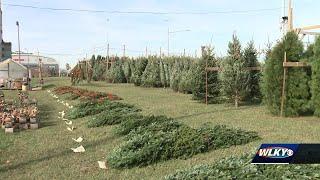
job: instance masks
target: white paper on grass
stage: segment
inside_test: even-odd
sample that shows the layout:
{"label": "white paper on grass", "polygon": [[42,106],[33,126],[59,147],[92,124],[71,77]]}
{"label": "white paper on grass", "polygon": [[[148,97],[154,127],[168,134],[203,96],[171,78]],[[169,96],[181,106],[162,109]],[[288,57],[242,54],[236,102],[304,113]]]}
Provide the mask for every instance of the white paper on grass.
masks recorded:
{"label": "white paper on grass", "polygon": [[67,130],[72,131],[76,128],[73,126],[70,128],[71,127],[67,127]]}
{"label": "white paper on grass", "polygon": [[68,125],[72,125],[72,121],[67,122],[67,121],[64,122]]}
{"label": "white paper on grass", "polygon": [[85,149],[82,145],[76,148],[71,148],[72,151],[76,153],[80,153],[85,152]]}
{"label": "white paper on grass", "polygon": [[77,139],[72,138],[75,142],[79,143],[83,141],[83,138],[82,137],[78,137]]}
{"label": "white paper on grass", "polygon": [[99,168],[103,169],[107,169],[106,164],[106,162],[104,161],[98,161],[99,167]]}

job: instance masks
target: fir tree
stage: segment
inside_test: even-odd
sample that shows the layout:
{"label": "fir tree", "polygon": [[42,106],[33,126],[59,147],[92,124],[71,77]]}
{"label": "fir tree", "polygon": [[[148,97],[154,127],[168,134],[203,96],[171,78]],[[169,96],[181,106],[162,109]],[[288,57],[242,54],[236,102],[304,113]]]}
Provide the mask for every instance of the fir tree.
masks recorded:
{"label": "fir tree", "polygon": [[188,69],[184,69],[182,73],[181,78],[179,85],[179,91],[185,93],[189,94],[193,92],[192,91],[194,86],[194,78],[196,66],[196,63],[193,62],[191,66]]}
{"label": "fir tree", "polygon": [[[195,66],[194,71],[192,83],[193,83],[193,90],[192,88],[193,99],[198,100],[203,102],[205,101],[206,89],[206,62],[208,63],[208,67],[218,67],[218,62],[213,52],[213,49],[209,47],[202,47],[202,56],[201,58]],[[208,72],[208,102],[211,103],[217,103],[218,101],[219,94],[220,88],[220,84],[218,78],[218,71],[211,71],[213,72]]]}
{"label": "fir tree", "polygon": [[246,88],[248,85],[248,71],[246,68],[246,63],[243,57],[241,50],[241,45],[236,35],[233,35],[232,41],[230,43],[229,41],[228,50],[228,55],[223,62],[222,75],[221,73],[222,91],[224,96],[229,100],[233,101],[235,105],[235,107],[239,107],[239,103],[244,97],[246,92]]}
{"label": "fir tree", "polygon": [[141,77],[143,74],[147,65],[148,65],[148,59],[143,57],[136,59],[134,64],[135,64],[131,80],[134,84],[134,85],[139,86],[141,85]]}
{"label": "fir tree", "polygon": [[172,69],[170,80],[170,87],[175,91],[179,91],[179,84],[181,76],[182,68],[180,63],[179,60],[176,60]]}
{"label": "fir tree", "polygon": [[128,82],[129,84],[131,79],[132,73],[131,67],[132,69],[131,61],[127,58],[122,59],[124,60],[124,63],[123,68],[127,84]]}
{"label": "fir tree", "polygon": [[160,61],[160,77],[162,86],[165,88],[168,86],[167,82],[168,82],[166,78],[167,78],[166,73],[166,66],[162,59]]}
{"label": "fir tree", "polygon": [[161,87],[160,69],[159,64],[159,60],[154,57],[149,57],[148,65],[146,67],[141,78],[141,85],[145,87]]}
{"label": "fir tree", "polygon": [[[244,99],[248,101],[260,100],[261,96],[259,84],[261,75],[260,71],[252,70],[248,72],[248,75],[247,80],[248,78],[248,83],[247,85]],[[252,41],[248,43],[248,44],[244,51],[244,55],[243,53],[245,63],[245,67],[258,67],[259,65],[257,57],[257,52],[254,46],[254,42]]]}
{"label": "fir tree", "polygon": [[311,87],[312,99],[312,103],[314,110],[314,115],[320,117],[320,37],[317,37],[316,41],[315,42],[313,52],[314,52],[314,56],[312,64],[312,76]]}
{"label": "fir tree", "polygon": [[125,75],[123,69],[123,61],[121,60],[117,57],[115,61],[112,65],[110,69],[107,74],[108,78],[110,79],[112,83],[125,83],[126,81]]}
{"label": "fir tree", "polygon": [[[297,34],[293,32],[289,32],[272,50],[268,60],[266,61],[266,65],[263,78],[263,91],[264,101],[272,114],[279,115],[280,113],[282,91],[283,73],[283,62],[285,51],[287,56],[287,60],[295,62],[300,60],[303,54],[303,43],[299,39]],[[296,116],[305,112],[309,110],[309,103],[310,95],[309,91],[308,82],[309,78],[304,68],[288,68],[288,70],[285,90],[286,94],[284,108],[284,112],[286,116]]]}

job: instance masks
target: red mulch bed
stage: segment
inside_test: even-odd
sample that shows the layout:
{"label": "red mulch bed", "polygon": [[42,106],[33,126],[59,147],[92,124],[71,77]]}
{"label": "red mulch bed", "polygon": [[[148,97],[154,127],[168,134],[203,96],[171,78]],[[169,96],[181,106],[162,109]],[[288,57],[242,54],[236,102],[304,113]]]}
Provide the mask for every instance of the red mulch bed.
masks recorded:
{"label": "red mulch bed", "polygon": [[106,100],[104,99],[113,100],[119,100],[123,99],[119,97],[110,93],[99,92],[91,91],[83,89],[67,86],[62,86],[64,87],[59,87],[54,90],[55,93],[58,94],[62,95],[63,94],[71,94],[77,98],[80,98],[94,100]]}

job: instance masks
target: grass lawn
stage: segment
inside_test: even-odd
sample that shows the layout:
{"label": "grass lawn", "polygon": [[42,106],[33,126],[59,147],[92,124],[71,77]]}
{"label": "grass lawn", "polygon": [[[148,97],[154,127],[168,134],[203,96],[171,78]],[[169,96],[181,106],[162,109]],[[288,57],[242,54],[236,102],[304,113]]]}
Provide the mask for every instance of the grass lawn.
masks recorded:
{"label": "grass lawn", "polygon": [[[287,118],[273,117],[267,112],[264,106],[243,106],[237,109],[230,105],[205,105],[191,100],[191,96],[174,92],[169,89],[160,89],[136,87],[130,84],[107,84],[103,82],[93,82],[95,83],[82,85],[79,87],[91,90],[113,93],[122,97],[124,102],[134,104],[142,109],[144,114],[166,115],[174,118],[193,127],[197,127],[204,123],[209,122],[216,124],[224,124],[230,127],[235,127],[258,132],[262,139],[245,145],[212,151],[207,153],[197,155],[185,160],[180,159],[167,161],[141,168],[136,168],[121,170],[110,169],[106,170],[99,169],[97,161],[102,160],[117,146],[121,143],[122,139],[114,136],[110,126],[90,129],[85,126],[86,118],[74,120],[74,124],[77,129],[72,132],[67,131],[66,126],[62,120],[58,119],[58,112],[64,110],[64,106],[56,102],[46,91],[30,92],[30,96],[37,98],[41,112],[41,128],[37,130],[31,130],[10,134],[4,134],[3,130],[0,131],[0,179],[23,179],[146,179],[159,179],[180,169],[188,168],[198,164],[204,164],[211,163],[233,154],[239,155],[245,152],[255,150],[262,142],[269,143],[275,142],[280,143],[316,143],[320,141],[320,119],[315,117]],[[75,154],[69,149],[80,146],[70,138],[85,137],[82,145],[86,148],[86,152],[82,154]],[[58,86],[70,85],[69,79],[51,78],[46,83]],[[4,91],[7,98],[16,96],[17,91]],[[78,103],[75,101],[70,104]]]}

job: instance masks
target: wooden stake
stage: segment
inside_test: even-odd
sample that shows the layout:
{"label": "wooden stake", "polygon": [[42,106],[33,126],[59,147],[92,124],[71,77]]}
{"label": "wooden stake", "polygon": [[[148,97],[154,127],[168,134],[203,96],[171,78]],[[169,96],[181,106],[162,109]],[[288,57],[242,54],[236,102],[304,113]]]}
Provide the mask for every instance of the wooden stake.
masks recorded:
{"label": "wooden stake", "polygon": [[[280,116],[283,116],[284,107],[285,99],[285,95],[286,97],[285,93],[286,79],[287,71],[287,67],[283,67],[284,69],[283,79],[282,92],[281,103],[281,107]],[[286,51],[284,54],[284,63],[285,63],[287,62]]]}

